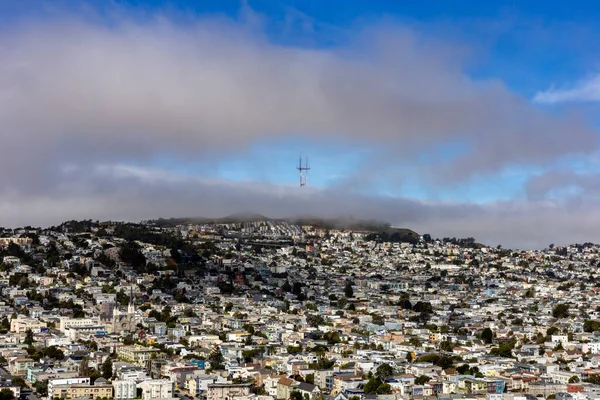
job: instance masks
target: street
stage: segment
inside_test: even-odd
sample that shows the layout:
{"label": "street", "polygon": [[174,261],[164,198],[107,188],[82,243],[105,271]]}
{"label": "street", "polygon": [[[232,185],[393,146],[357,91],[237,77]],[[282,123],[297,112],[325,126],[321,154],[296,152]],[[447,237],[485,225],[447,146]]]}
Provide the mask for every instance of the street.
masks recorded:
{"label": "street", "polygon": [[[31,388],[27,387],[21,389],[21,395],[20,400],[40,400],[42,399],[35,394],[34,394]],[[4,368],[6,367],[0,367],[0,377],[8,380],[12,380],[13,376]]]}

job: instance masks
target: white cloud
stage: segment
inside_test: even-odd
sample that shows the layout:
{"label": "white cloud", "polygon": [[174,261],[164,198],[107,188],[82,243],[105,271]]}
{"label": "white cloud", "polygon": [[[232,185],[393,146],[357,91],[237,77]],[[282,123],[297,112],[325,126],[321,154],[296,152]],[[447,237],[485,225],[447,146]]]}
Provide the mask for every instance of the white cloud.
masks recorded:
{"label": "white cloud", "polygon": [[537,92],[533,100],[540,103],[552,104],[566,102],[591,102],[600,101],[600,75],[596,75],[575,85],[574,87],[566,89],[556,89],[553,87],[545,91]]}
{"label": "white cloud", "polygon": [[409,161],[423,150],[460,140],[469,150],[458,159],[436,164],[436,173],[445,178],[463,178],[520,163],[548,163],[567,154],[585,154],[596,149],[596,132],[579,119],[549,116],[495,80],[475,81],[465,74],[453,43],[433,42],[401,27],[374,27],[360,33],[344,47],[313,48],[286,46],[270,42],[255,26],[251,30],[234,22],[208,18],[180,25],[165,19],[128,21],[125,17],[107,26],[72,18],[40,21],[3,30],[0,43],[0,222],[9,225],[42,225],[74,218],[110,218],[135,220],[158,217],[197,215],[219,216],[249,210],[276,217],[305,213],[377,218],[440,236],[474,236],[485,241],[527,245],[552,236],[555,222],[564,238],[576,239],[595,230],[574,230],[573,222],[600,221],[593,209],[589,221],[581,213],[569,215],[565,209],[555,216],[546,205],[502,203],[484,207],[467,204],[425,203],[408,199],[368,197],[348,193],[342,188],[322,189],[289,187],[248,182],[240,184],[146,168],[155,157],[167,156],[181,161],[232,154],[257,142],[301,134],[314,143],[327,140],[385,147],[388,153],[365,165],[386,165],[394,170],[396,160]]}
{"label": "white cloud", "polygon": [[12,172],[21,171],[34,179],[41,164],[49,174],[57,163],[143,161],[151,157],[168,154],[183,159],[238,151],[259,140],[269,140],[299,133],[316,143],[324,138],[367,144],[384,144],[394,154],[408,157],[437,144],[461,139],[471,150],[437,172],[452,178],[463,178],[473,173],[494,171],[508,164],[548,162],[563,155],[586,153],[597,144],[593,130],[576,119],[554,118],[533,107],[497,81],[473,81],[463,72],[452,43],[432,42],[408,30],[388,26],[364,30],[357,40],[344,47],[316,49],[271,44],[261,33],[229,21],[204,19],[192,24],[177,24],[163,18],[150,21],[117,21],[112,27],[79,20],[40,21],[4,32],[0,49],[0,119],[3,133],[0,161],[14,166],[10,174],[0,168],[0,184],[19,186],[25,181]]}
{"label": "white cloud", "polygon": [[172,172],[124,165],[104,166],[93,169],[94,179],[89,179],[90,175],[83,175],[51,195],[37,195],[0,198],[0,213],[4,225],[14,227],[28,225],[50,226],[72,219],[84,219],[140,221],[145,219],[193,216],[220,217],[242,212],[258,213],[275,218],[305,215],[328,217],[353,217],[386,221],[396,226],[410,228],[420,233],[429,233],[436,237],[474,237],[483,243],[521,248],[544,248],[550,243],[562,244],[591,241],[600,242],[600,234],[597,229],[600,219],[599,204],[572,204],[548,201],[508,202],[483,205],[426,201],[402,198],[363,196],[337,189],[317,189],[308,187],[284,186],[258,182],[235,183],[226,181],[210,180],[195,175],[178,175]]}

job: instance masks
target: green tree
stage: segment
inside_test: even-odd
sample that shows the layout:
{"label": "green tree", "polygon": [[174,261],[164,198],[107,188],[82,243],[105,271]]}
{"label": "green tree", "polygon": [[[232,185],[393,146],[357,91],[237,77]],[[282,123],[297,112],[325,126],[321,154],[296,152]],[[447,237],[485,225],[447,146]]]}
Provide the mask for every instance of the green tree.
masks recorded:
{"label": "green tree", "polygon": [[557,304],[552,310],[552,313],[553,317],[558,319],[561,318],[565,318],[569,316],[569,305],[566,303],[559,303],[561,304]]}
{"label": "green tree", "polygon": [[591,320],[585,320],[584,323],[584,331],[587,332],[594,332],[600,330],[600,323],[599,321]]}
{"label": "green tree", "polygon": [[460,375],[464,375],[468,373],[470,368],[468,364],[463,364],[458,367],[457,366],[457,371]]}
{"label": "green tree", "polygon": [[122,261],[129,264],[138,272],[145,272],[146,260],[145,256],[142,254],[140,246],[134,241],[132,240],[126,243],[120,248],[119,252],[119,256]]}
{"label": "green tree", "polygon": [[453,350],[453,345],[451,340],[445,340],[447,341],[442,341],[440,344],[440,350],[448,352],[452,352]]}
{"label": "green tree", "polygon": [[15,377],[12,379],[12,383],[16,385],[22,387],[20,388],[26,387],[26,384],[24,379],[20,377]]}
{"label": "green tree", "polygon": [[80,377],[90,377],[91,373],[92,372],[90,367],[89,366],[89,362],[87,357],[84,357],[81,361],[79,365],[79,371],[78,373]]}
{"label": "green tree", "polygon": [[[548,336],[551,336],[556,334],[560,331],[558,327],[554,326],[550,326],[546,331],[546,335]],[[584,322],[584,326],[585,328],[585,324]]]}
{"label": "green tree", "polygon": [[313,327],[317,327],[320,325],[324,325],[325,323],[325,319],[319,314],[309,314],[306,318],[307,324]]}
{"label": "green tree", "polygon": [[56,360],[60,360],[64,359],[64,352],[55,346],[48,346],[44,351],[44,355],[48,357]]}
{"label": "green tree", "polygon": [[415,379],[415,384],[420,385],[424,384],[430,381],[431,378],[430,377],[426,375],[423,375],[416,378]]}
{"label": "green tree", "polygon": [[297,390],[293,390],[290,394],[290,400],[303,400],[302,394],[298,391]]}
{"label": "green tree", "polygon": [[33,386],[34,390],[41,396],[45,396],[47,395],[48,385],[48,380],[37,380]]}
{"label": "green tree", "polygon": [[577,375],[573,375],[573,376],[569,378],[568,383],[576,383],[580,382],[580,380],[578,376]]}
{"label": "green tree", "polygon": [[109,379],[112,377],[113,373],[113,363],[111,358],[110,357],[106,359],[102,365],[102,375],[105,379]]}
{"label": "green tree", "polygon": [[389,364],[385,363],[377,367],[375,375],[379,378],[379,379],[384,380],[394,375],[394,370]]}
{"label": "green tree", "polygon": [[481,338],[483,342],[487,344],[491,344],[492,343],[494,334],[490,328],[486,328],[482,331],[481,336]]}
{"label": "green tree", "polygon": [[102,373],[99,371],[93,368],[90,374],[90,381],[92,385],[93,385],[96,380],[97,379],[101,377],[102,377]]}
{"label": "green tree", "polygon": [[379,387],[381,383],[378,379],[373,377],[366,383],[363,389],[364,393],[367,394],[376,394]]}
{"label": "green tree", "polygon": [[438,361],[437,360],[436,365],[444,369],[446,369],[451,368],[454,364],[454,360],[450,357],[440,357]]}
{"label": "green tree", "polygon": [[210,368],[214,370],[220,370],[224,369],[224,356],[223,356],[219,347],[216,347],[211,353],[208,358],[208,360],[210,363]]}
{"label": "green tree", "polygon": [[354,297],[354,291],[352,287],[352,283],[351,282],[347,282],[344,289],[344,293],[347,298],[350,298]]}
{"label": "green tree", "polygon": [[0,400],[15,400],[15,397],[13,391],[10,389],[6,388],[1,390],[0,391]]}
{"label": "green tree", "polygon": [[595,375],[590,375],[587,380],[587,382],[595,384],[600,384],[600,375],[599,375],[593,374]]}
{"label": "green tree", "polygon": [[387,384],[388,383],[384,383],[380,385],[379,386],[377,389],[376,394],[381,394],[379,395],[387,394],[391,394],[391,385]]}
{"label": "green tree", "polygon": [[507,341],[502,343],[500,346],[492,348],[490,352],[491,355],[496,356],[509,358],[513,357],[512,352],[515,346],[516,342],[516,338],[512,337],[511,339]]}
{"label": "green tree", "polygon": [[34,339],[34,335],[31,329],[27,329],[25,338],[23,342],[25,344],[30,345],[35,341]]}

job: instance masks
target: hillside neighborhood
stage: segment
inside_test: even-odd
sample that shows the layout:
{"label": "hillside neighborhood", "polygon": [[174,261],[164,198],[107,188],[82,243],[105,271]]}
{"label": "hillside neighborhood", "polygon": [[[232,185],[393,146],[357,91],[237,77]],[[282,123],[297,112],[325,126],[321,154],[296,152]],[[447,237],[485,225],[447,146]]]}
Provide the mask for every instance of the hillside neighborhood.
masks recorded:
{"label": "hillside neighborhood", "polygon": [[323,400],[362,400],[457,399],[516,400],[542,399],[575,400],[600,399],[600,255],[600,246],[590,243],[548,247],[542,250],[519,250],[481,244],[472,239],[440,238],[387,228],[386,232],[257,218],[251,221],[193,221],[159,220],[139,223],[72,221],[48,228],[0,229],[0,400],[78,399]]}

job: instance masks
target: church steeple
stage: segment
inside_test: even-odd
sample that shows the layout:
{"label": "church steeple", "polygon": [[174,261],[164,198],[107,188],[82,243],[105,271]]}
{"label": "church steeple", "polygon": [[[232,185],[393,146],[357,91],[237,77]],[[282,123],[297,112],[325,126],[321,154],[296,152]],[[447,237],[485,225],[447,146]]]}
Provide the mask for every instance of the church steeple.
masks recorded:
{"label": "church steeple", "polygon": [[133,288],[134,287],[130,286],[130,300],[128,305],[128,309],[127,313],[130,314],[134,314],[135,312],[135,308],[133,294]]}

